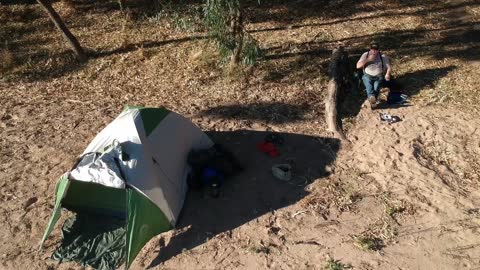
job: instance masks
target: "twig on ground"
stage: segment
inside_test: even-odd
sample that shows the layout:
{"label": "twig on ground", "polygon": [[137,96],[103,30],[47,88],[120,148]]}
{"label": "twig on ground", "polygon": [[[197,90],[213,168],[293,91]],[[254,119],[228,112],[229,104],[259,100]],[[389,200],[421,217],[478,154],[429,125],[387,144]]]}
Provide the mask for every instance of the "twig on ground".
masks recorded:
{"label": "twig on ground", "polygon": [[78,100],[68,99],[65,101],[72,103],[77,103],[84,104],[85,102]]}
{"label": "twig on ground", "polygon": [[309,210],[302,210],[304,211],[299,211],[295,213],[291,216],[293,218],[298,215],[303,214],[309,212]]}
{"label": "twig on ground", "polygon": [[302,244],[315,245],[319,246],[324,247],[321,243],[316,240],[312,239],[310,240],[305,240],[295,241],[294,244]]}

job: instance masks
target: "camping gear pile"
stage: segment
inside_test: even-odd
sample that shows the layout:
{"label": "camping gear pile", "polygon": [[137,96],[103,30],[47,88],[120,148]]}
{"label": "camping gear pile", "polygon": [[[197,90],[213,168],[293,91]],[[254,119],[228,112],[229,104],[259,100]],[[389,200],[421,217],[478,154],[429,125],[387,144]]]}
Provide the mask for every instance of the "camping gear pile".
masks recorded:
{"label": "camping gear pile", "polygon": [[194,189],[206,188],[210,189],[211,196],[215,198],[219,196],[221,188],[226,178],[230,177],[243,169],[239,163],[229,151],[219,144],[215,144],[214,146],[208,149],[196,150],[192,150],[189,154],[187,160],[192,169],[187,178],[188,187]]}
{"label": "camping gear pile", "polygon": [[205,133],[184,117],[162,108],[127,107],[119,116],[99,133],[88,146],[73,168],[62,176],[56,186],[56,201],[52,215],[42,239],[42,245],[53,230],[63,208],[75,213],[63,225],[63,241],[51,257],[61,261],[76,261],[84,265],[99,269],[115,269],[124,263],[127,269],[145,244],[154,236],[171,229],[175,226],[185,198],[187,189],[187,176],[191,170],[186,160],[191,150],[211,149],[213,143]]}

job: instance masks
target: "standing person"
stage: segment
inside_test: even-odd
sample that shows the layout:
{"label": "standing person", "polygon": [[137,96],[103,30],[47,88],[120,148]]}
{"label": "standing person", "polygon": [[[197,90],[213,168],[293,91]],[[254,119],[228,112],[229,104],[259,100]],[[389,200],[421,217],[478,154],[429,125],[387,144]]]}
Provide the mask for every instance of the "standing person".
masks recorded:
{"label": "standing person", "polygon": [[379,44],[373,41],[370,45],[370,51],[363,53],[356,65],[357,69],[363,69],[363,73],[362,80],[364,85],[366,89],[367,97],[372,109],[376,107],[377,103],[377,99],[379,94],[379,90],[384,82],[385,81],[390,81],[391,75],[391,67],[389,59],[379,51]]}

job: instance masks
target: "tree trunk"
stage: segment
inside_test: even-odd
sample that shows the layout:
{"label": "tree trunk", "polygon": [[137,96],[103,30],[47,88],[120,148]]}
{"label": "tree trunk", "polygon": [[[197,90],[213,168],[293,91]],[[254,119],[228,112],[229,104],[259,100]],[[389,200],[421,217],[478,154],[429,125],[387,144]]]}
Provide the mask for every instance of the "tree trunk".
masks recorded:
{"label": "tree trunk", "polygon": [[230,30],[235,41],[235,45],[236,45],[232,53],[232,55],[230,61],[230,67],[232,68],[238,65],[240,61],[243,47],[244,34],[243,29],[243,18],[242,14],[241,7],[239,7],[238,10],[233,11],[231,15],[231,21]]}
{"label": "tree trunk", "polygon": [[345,141],[348,141],[342,129],[340,107],[341,109],[341,103],[344,99],[346,92],[346,81],[348,80],[349,68],[348,55],[341,46],[333,51],[330,62],[329,73],[330,79],[327,88],[327,96],[325,102],[325,115],[328,129],[333,132],[335,137]]}
{"label": "tree trunk", "polygon": [[327,95],[325,103],[326,117],[327,126],[330,131],[333,132],[335,137],[343,140],[347,139],[342,129],[341,124],[341,120],[337,110],[338,98],[338,84],[334,79],[330,79],[327,88]]}
{"label": "tree trunk", "polygon": [[86,54],[76,38],[68,29],[63,22],[61,18],[58,14],[53,8],[48,0],[36,0],[42,6],[56,26],[61,32],[63,36],[71,46],[79,61],[84,62],[87,60]]}

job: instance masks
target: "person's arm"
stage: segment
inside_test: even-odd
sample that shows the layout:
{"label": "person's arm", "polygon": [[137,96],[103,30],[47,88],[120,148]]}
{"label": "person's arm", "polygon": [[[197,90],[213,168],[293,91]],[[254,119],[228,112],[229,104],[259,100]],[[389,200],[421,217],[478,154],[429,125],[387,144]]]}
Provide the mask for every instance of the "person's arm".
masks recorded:
{"label": "person's arm", "polygon": [[367,53],[363,53],[356,65],[356,68],[359,69],[363,68],[364,66],[368,61],[367,57],[366,56]]}

